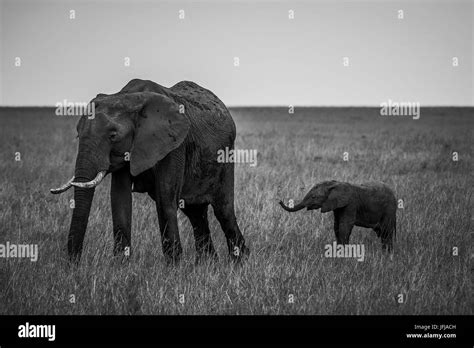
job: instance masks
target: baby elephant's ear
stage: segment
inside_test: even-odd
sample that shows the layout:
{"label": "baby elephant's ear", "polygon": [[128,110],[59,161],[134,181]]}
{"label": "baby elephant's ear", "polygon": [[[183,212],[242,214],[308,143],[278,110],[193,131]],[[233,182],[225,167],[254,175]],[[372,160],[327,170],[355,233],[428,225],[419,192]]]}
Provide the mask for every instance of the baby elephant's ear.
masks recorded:
{"label": "baby elephant's ear", "polygon": [[184,113],[180,113],[178,105],[170,98],[160,94],[154,93],[144,93],[145,102],[138,116],[134,139],[132,146],[130,164],[131,174],[135,176],[152,167],[160,160],[164,158],[167,154],[181,145],[185,138],[190,128],[190,123]]}
{"label": "baby elephant's ear", "polygon": [[330,211],[347,206],[350,202],[350,189],[347,185],[341,184],[337,184],[330,189],[327,199],[323,203],[321,207],[321,213],[325,213]]}

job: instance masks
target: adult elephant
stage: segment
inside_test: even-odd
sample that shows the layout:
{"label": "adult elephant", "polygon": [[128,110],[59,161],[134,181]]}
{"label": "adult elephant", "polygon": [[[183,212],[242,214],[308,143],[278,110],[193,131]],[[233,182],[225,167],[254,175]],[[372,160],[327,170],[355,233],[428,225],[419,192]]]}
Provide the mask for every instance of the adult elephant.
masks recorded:
{"label": "adult elephant", "polygon": [[107,174],[111,172],[111,203],[113,223],[114,253],[119,254],[131,248],[131,237],[132,191],[146,193],[156,202],[163,251],[167,262],[177,262],[182,252],[178,229],[177,212],[178,206],[189,219],[193,228],[198,261],[204,256],[217,257],[210,233],[207,216],[208,204],[212,205],[216,217],[224,231],[230,256],[237,261],[249,252],[237,223],[234,210],[234,163],[218,163],[217,150],[233,147],[236,134],[235,125],[227,108],[212,92],[192,82],[181,81],[169,89],[151,81],[133,79],[120,92],[111,95],[99,94],[92,101],[95,106],[95,117],[82,116],[77,125],[79,144],[74,176],[69,182],[57,189],[52,189],[51,193],[61,193],[74,186],[75,205],[70,226],[67,247],[70,260],[80,258],[95,188]]}

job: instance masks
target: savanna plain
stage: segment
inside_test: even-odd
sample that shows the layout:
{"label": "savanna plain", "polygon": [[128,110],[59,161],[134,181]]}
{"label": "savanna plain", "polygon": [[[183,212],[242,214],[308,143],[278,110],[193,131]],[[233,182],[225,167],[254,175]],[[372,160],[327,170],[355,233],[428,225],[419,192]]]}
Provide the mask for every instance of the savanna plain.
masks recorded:
{"label": "savanna plain", "polygon": [[[235,202],[237,219],[251,252],[249,259],[241,265],[234,265],[228,259],[224,235],[210,209],[209,215],[211,232],[220,260],[216,264],[210,261],[195,265],[194,238],[189,220],[179,211],[180,234],[184,252],[182,261],[176,266],[167,266],[163,257],[154,202],[146,194],[133,193],[132,254],[128,261],[112,257],[112,221],[110,207],[110,176],[96,189],[81,261],[78,267],[68,266],[65,247],[72,211],[70,207],[73,190],[56,197],[48,191],[72,176],[77,148],[76,130],[77,116],[55,116],[53,108],[1,108],[0,121],[0,243],[38,244],[39,256],[36,262],[20,258],[0,258],[0,314],[460,314],[473,314],[470,255],[472,246],[474,112],[472,108],[423,108],[418,121],[408,116],[381,116],[377,108],[295,108],[294,114],[289,114],[287,108],[231,108],[237,128],[236,148],[258,150],[258,162],[254,167],[244,163],[235,165]],[[324,256],[324,246],[335,241],[331,214],[305,210],[290,214],[280,208],[277,200],[301,199],[312,186],[321,181],[332,179],[351,182],[382,181],[392,187],[401,204],[397,214],[397,234],[393,258],[382,252],[380,241],[372,230],[354,227],[350,243],[365,245],[365,257],[362,263],[353,258],[329,258]],[[21,161],[15,161],[15,152],[21,153]]]}

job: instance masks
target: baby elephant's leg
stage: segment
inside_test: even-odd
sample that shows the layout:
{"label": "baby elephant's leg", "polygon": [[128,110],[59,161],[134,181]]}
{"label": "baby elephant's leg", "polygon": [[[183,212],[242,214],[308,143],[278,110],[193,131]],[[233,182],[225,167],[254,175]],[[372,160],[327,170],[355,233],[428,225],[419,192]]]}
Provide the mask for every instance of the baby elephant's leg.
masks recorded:
{"label": "baby elephant's leg", "polygon": [[372,229],[376,232],[377,237],[380,238],[381,236],[381,228],[378,224],[377,226]]}
{"label": "baby elephant's leg", "polygon": [[340,223],[339,224],[339,233],[338,244],[348,244],[350,239],[350,236],[354,225],[355,224],[341,219]]}
{"label": "baby elephant's leg", "polygon": [[339,226],[340,222],[339,214],[335,213],[334,214],[334,229],[336,240],[338,244],[342,244],[342,242],[340,238],[339,230]]}
{"label": "baby elephant's leg", "polygon": [[386,249],[389,253],[393,252],[393,240],[396,228],[394,219],[383,219],[381,226],[381,231],[380,235],[382,243],[382,248],[385,252]]}

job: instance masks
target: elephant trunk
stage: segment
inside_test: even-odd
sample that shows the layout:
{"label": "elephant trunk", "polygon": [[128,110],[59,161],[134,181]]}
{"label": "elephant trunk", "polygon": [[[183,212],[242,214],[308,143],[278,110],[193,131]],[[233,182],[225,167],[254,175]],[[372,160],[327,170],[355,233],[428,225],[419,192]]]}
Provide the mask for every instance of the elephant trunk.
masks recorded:
{"label": "elephant trunk", "polygon": [[68,254],[71,261],[75,260],[79,260],[82,252],[83,242],[87,226],[95,188],[84,188],[74,187],[74,199],[75,205],[69,231],[68,240],[67,244]]}
{"label": "elephant trunk", "polygon": [[97,185],[103,177],[105,171],[98,169],[98,165],[93,162],[94,155],[80,147],[76,161],[76,163],[74,179],[74,208],[69,231],[67,246],[69,257],[71,261],[78,261],[81,256],[84,238],[87,227],[89,215],[95,190],[95,185],[75,185],[75,183],[86,183],[95,182]]}
{"label": "elephant trunk", "polygon": [[303,199],[303,201],[296,205],[292,208],[291,208],[287,206],[281,201],[279,203],[282,208],[289,212],[295,212],[300,210],[306,207],[306,203]]}

